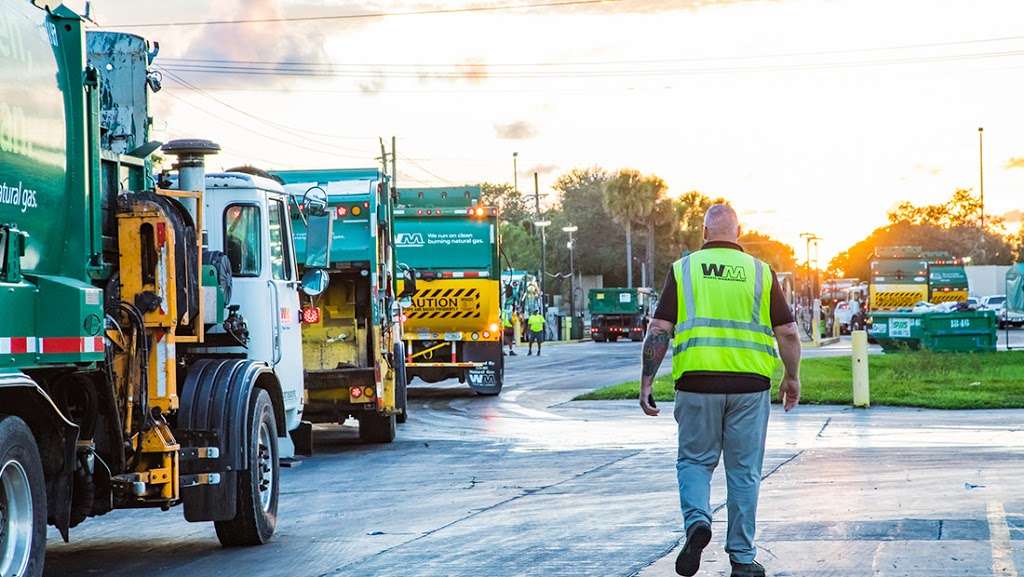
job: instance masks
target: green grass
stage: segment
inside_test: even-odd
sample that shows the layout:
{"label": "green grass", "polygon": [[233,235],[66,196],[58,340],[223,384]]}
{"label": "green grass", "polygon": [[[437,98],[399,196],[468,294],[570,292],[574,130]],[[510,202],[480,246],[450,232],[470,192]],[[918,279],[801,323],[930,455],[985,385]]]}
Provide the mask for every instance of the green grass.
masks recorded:
{"label": "green grass", "polygon": [[[869,361],[871,404],[950,409],[1024,408],[1024,352],[968,353],[905,352],[893,354],[870,356]],[[852,404],[851,359],[847,356],[807,359],[802,362],[801,375],[802,388],[801,404]],[[581,396],[576,400],[608,400],[637,399],[640,382],[631,381],[604,388]],[[664,376],[656,380],[654,390],[656,401],[671,401],[674,397],[674,387],[671,377]],[[773,380],[772,397],[777,401],[777,389],[781,370]]]}

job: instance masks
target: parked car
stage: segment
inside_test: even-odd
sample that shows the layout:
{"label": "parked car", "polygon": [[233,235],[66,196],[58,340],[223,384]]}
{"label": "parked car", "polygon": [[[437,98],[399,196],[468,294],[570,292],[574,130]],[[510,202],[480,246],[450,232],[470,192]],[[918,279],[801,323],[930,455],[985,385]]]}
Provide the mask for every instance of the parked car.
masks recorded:
{"label": "parked car", "polygon": [[1006,308],[1006,295],[991,295],[982,298],[979,305],[982,309],[995,311],[998,319],[999,327],[1004,328],[1011,326],[1017,327],[1024,326],[1024,313],[1016,311],[1008,311]]}

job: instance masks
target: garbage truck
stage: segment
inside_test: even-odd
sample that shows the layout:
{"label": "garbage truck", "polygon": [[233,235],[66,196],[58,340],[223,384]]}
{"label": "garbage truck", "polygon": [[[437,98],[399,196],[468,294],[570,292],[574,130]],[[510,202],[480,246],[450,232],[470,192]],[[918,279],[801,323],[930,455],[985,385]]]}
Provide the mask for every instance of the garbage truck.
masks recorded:
{"label": "garbage truck", "polygon": [[[364,442],[389,443],[395,439],[397,423],[404,422],[408,413],[405,356],[395,290],[396,268],[393,251],[393,193],[388,176],[378,168],[360,169],[285,170],[272,172],[293,198],[292,220],[299,267],[307,282],[303,283],[302,334],[303,364],[307,394],[305,418],[313,422],[344,423],[350,416],[358,420],[360,437]],[[327,290],[318,291],[317,275],[323,277]]]}
{"label": "garbage truck", "polygon": [[[274,232],[272,202],[284,200],[281,191],[251,191],[234,205],[232,188],[206,189],[204,157],[219,148],[206,140],[174,141],[163,146],[164,154],[175,159],[175,174],[154,179],[151,156],[162,144],[149,139],[149,95],[160,87],[160,76],[149,71],[158,47],[132,34],[90,32],[87,41],[84,19],[62,5],[49,10],[24,0],[0,3],[0,66],[5,80],[0,87],[0,343],[0,575],[37,577],[42,574],[48,523],[66,540],[77,524],[116,509],[181,507],[188,522],[211,522],[223,546],[267,543],[275,531],[280,483],[279,452],[301,417],[301,375],[287,375],[285,329],[275,320],[298,312],[287,298],[289,278],[276,279],[272,271],[289,269],[287,231]],[[272,324],[282,329],[273,343],[258,338]]]}
{"label": "garbage truck", "polygon": [[415,273],[416,287],[406,290],[406,280],[400,279],[399,284],[411,297],[401,312],[408,378],[417,377],[430,384],[454,377],[480,395],[499,395],[503,385],[504,363],[500,314],[502,302],[499,257],[498,210],[482,204],[480,186],[398,189],[395,211],[395,251],[397,260]]}
{"label": "garbage truck", "polygon": [[588,291],[588,309],[591,314],[591,337],[594,342],[614,342],[621,338],[627,338],[637,342],[643,340],[656,297],[655,290],[648,288],[595,288]]}

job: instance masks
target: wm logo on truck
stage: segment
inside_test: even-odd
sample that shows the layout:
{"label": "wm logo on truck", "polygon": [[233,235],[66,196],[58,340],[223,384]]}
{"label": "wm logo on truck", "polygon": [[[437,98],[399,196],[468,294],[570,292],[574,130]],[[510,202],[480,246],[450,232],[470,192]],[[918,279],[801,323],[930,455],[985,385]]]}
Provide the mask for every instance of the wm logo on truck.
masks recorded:
{"label": "wm logo on truck", "polygon": [[423,233],[397,233],[395,242],[398,247],[409,247],[416,248],[425,246],[425,241]]}
{"label": "wm logo on truck", "polygon": [[701,263],[703,273],[705,277],[715,277],[723,280],[738,281],[746,281],[745,271],[742,266],[734,265],[727,265],[711,263]]}

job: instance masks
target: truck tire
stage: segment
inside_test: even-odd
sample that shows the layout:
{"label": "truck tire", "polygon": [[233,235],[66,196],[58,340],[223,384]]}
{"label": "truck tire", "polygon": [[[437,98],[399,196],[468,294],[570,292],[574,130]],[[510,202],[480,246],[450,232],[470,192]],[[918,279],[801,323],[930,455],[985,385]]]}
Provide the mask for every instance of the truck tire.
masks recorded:
{"label": "truck tire", "polygon": [[215,529],[222,546],[229,547],[260,545],[269,541],[275,531],[279,496],[280,474],[278,458],[278,438],[274,411],[270,396],[265,389],[254,389],[249,403],[251,419],[245,441],[249,443],[249,469],[238,472],[237,511],[235,518],[227,521],[215,521]]}
{"label": "truck tire", "polygon": [[46,544],[47,504],[45,490],[46,486],[37,445],[29,427],[20,418],[13,416],[0,416],[0,532],[3,536],[4,551],[0,551],[0,575],[22,577],[40,577],[43,571]]}
{"label": "truck tire", "polygon": [[396,436],[397,422],[397,417],[395,413],[387,415],[383,415],[372,413],[362,415],[358,417],[359,423],[359,434],[360,438],[363,442],[379,444],[385,444],[393,442]]}
{"label": "truck tire", "polygon": [[404,347],[402,343],[396,343],[394,355],[395,363],[395,389],[396,419],[399,424],[407,422],[408,413],[408,393],[407,389],[408,383],[407,373],[405,365],[405,358]]}

